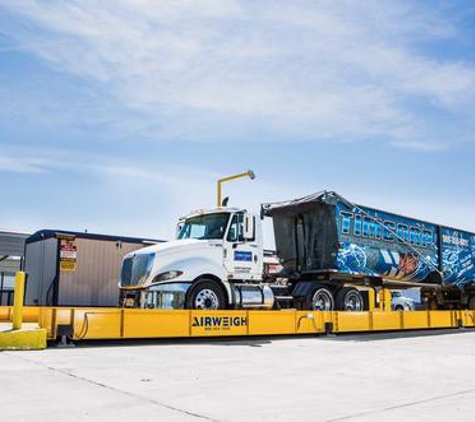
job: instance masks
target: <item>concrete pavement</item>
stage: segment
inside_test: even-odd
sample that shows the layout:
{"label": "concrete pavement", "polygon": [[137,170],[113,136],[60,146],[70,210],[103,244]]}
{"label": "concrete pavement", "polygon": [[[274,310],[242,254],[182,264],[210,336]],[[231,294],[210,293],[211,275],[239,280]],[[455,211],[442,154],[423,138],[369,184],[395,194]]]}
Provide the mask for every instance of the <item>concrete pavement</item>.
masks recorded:
{"label": "concrete pavement", "polygon": [[1,419],[11,421],[75,421],[79,420],[102,421],[138,420],[142,421],[195,420],[240,421],[252,420],[337,421],[409,420],[420,421],[472,421],[475,417],[475,331],[452,331],[445,333],[430,333],[378,334],[331,337],[268,338],[225,340],[196,340],[119,343],[88,343],[72,349],[49,349],[38,352],[0,352]]}

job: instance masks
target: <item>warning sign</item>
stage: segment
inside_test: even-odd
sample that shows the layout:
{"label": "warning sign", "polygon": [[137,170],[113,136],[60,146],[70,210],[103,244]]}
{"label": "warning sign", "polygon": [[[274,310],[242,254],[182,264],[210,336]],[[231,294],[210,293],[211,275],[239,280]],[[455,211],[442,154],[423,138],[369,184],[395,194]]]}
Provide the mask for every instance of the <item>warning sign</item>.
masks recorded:
{"label": "warning sign", "polygon": [[62,241],[60,247],[60,271],[65,272],[73,272],[76,270],[77,254],[77,247],[70,241]]}

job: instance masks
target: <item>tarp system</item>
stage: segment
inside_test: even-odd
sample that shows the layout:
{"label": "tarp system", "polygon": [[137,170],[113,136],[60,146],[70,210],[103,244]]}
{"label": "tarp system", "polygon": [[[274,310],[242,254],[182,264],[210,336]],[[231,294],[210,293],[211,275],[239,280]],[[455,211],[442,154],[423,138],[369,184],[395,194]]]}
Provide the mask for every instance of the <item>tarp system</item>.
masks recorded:
{"label": "tarp system", "polygon": [[337,199],[334,193],[324,191],[295,200],[270,204],[264,204],[262,208],[264,215],[273,217],[276,251],[287,274],[311,272],[334,269],[339,246],[338,241],[338,232],[335,217],[335,207]]}

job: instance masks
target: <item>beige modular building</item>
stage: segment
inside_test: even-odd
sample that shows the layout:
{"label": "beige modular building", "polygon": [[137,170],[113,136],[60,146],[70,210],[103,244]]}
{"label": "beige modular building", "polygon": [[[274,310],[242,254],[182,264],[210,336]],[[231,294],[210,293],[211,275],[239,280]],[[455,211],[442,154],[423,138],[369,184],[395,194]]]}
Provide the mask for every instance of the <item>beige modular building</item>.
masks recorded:
{"label": "beige modular building", "polygon": [[159,240],[54,230],[40,230],[26,240],[25,255],[25,269],[27,273],[25,304],[32,306],[104,306],[109,307],[118,305],[120,293],[118,283],[122,260],[125,255],[133,251],[152,244],[163,242]]}

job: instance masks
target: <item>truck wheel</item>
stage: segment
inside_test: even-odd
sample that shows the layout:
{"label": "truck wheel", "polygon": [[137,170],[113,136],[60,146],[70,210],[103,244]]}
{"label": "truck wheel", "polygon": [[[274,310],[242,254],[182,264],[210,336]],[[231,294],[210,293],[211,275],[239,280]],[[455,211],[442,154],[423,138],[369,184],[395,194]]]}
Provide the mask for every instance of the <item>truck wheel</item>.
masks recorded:
{"label": "truck wheel", "polygon": [[322,285],[317,285],[315,289],[310,290],[310,294],[307,296],[306,301],[305,308],[310,310],[321,311],[332,311],[334,308],[334,300],[333,295],[329,289]]}
{"label": "truck wheel", "polygon": [[206,279],[204,279],[197,282],[191,286],[185,304],[187,309],[195,309],[210,310],[225,309],[226,307],[225,295],[221,287],[216,282]]}
{"label": "truck wheel", "polygon": [[343,287],[338,290],[336,297],[336,305],[337,309],[342,311],[359,312],[364,310],[364,299],[360,292],[356,288],[350,287]]}

